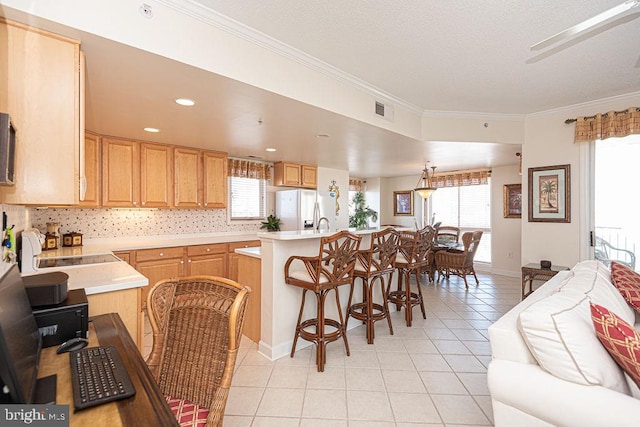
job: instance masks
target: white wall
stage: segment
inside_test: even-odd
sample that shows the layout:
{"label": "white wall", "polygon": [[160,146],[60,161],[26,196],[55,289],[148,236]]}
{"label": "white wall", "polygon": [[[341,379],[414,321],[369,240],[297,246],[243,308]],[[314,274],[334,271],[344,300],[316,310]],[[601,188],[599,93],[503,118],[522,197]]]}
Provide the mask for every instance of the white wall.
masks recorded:
{"label": "white wall", "polygon": [[498,274],[520,277],[521,257],[521,224],[522,220],[518,218],[504,218],[503,211],[503,186],[507,184],[517,184],[522,182],[522,178],[518,173],[519,166],[496,167],[492,168],[491,185],[491,222],[492,234],[491,242],[492,272]]}
{"label": "white wall", "polygon": [[382,178],[380,186],[380,197],[381,201],[380,212],[380,225],[390,224],[408,227],[414,227],[416,220],[421,226],[421,220],[423,209],[423,199],[414,193],[414,199],[413,216],[394,216],[393,191],[400,191],[413,190],[420,176],[421,171],[416,171],[415,175],[401,177],[387,178]]}
{"label": "white wall", "polygon": [[380,227],[381,223],[381,204],[382,202],[380,189],[381,183],[381,178],[370,178],[366,180],[365,189],[365,196],[366,206],[368,206],[372,209],[378,212],[378,220],[374,222],[375,221],[370,221],[369,224],[372,227]]}
{"label": "white wall", "polygon": [[[584,158],[586,143],[574,144],[574,124],[564,124],[565,119],[591,115],[612,110],[624,110],[630,107],[640,106],[640,92],[573,106],[547,113],[534,114],[527,117],[525,123],[525,143],[523,147],[523,174],[527,174],[528,168],[534,167],[569,164],[571,177],[570,195],[571,199],[571,223],[545,223],[522,221],[522,263],[537,262],[542,259],[548,259],[559,265],[572,266],[580,260],[588,258],[587,239],[589,226],[588,209],[589,204],[587,183],[588,175],[588,167]],[[528,199],[523,197],[523,217],[527,217],[528,207]],[[529,178],[523,178],[523,196],[527,194],[524,189]],[[629,171],[630,180],[633,171]]]}

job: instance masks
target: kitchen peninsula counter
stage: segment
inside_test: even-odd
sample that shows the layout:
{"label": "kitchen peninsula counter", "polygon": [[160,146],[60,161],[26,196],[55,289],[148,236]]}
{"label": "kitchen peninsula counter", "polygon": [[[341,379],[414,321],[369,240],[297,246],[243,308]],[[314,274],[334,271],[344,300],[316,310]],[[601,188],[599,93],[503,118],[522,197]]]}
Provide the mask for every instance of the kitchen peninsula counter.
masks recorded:
{"label": "kitchen peninsula counter", "polygon": [[[288,355],[291,350],[303,289],[285,284],[284,265],[290,256],[317,256],[319,252],[320,238],[332,235],[336,232],[292,231],[281,232],[259,232],[258,237],[261,241],[261,338],[259,344],[259,352],[272,360]],[[349,231],[362,237],[360,248],[369,248],[371,234],[381,229]],[[315,316],[316,305],[315,298],[310,297],[305,301],[304,318]],[[339,286],[339,293],[341,306],[344,316],[349,293],[349,286]],[[334,299],[331,295],[326,306],[326,318],[337,318]],[[312,344],[299,339],[297,348],[299,349]],[[361,286],[356,286],[354,298],[361,298]],[[302,263],[293,263],[290,268],[303,269]],[[359,326],[360,322],[351,321],[348,328]],[[340,341],[332,345],[341,345]]]}

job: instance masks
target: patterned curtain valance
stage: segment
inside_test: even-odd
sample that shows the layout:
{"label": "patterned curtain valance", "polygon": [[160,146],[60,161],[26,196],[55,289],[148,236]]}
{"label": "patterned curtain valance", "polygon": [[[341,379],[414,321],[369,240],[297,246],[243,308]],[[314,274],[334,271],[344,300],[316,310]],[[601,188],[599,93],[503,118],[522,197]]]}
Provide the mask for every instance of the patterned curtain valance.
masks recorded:
{"label": "patterned curtain valance", "polygon": [[364,191],[365,189],[365,181],[360,179],[354,178],[353,178],[349,180],[349,191]]}
{"label": "patterned curtain valance", "polygon": [[438,188],[449,187],[454,187],[476,185],[487,184],[491,174],[491,170],[474,170],[470,171],[460,171],[449,173],[436,174],[430,177],[429,182],[429,186]]}
{"label": "patterned curtain valance", "polygon": [[[634,134],[640,134],[640,108],[633,107],[623,111],[611,111],[603,114],[599,113],[594,116],[582,116],[575,119],[576,124],[575,131],[574,142],[584,142],[593,141],[599,139],[603,140],[612,137],[622,137]],[[565,122],[574,121],[570,119]]]}
{"label": "patterned curtain valance", "polygon": [[271,167],[268,163],[263,163],[237,159],[228,159],[228,176],[267,180],[271,178]]}

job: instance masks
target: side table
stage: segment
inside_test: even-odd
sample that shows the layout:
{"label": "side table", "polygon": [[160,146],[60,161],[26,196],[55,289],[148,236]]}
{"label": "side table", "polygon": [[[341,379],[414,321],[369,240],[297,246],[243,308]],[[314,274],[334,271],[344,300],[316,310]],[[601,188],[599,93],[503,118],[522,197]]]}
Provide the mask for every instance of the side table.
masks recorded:
{"label": "side table", "polygon": [[[541,280],[545,282],[554,276],[560,271],[569,270],[569,268],[565,266],[552,265],[549,269],[541,268],[539,263],[530,263],[522,267],[522,300],[533,292],[532,286],[533,280]],[[526,285],[527,281],[529,284],[529,291],[525,294]]]}

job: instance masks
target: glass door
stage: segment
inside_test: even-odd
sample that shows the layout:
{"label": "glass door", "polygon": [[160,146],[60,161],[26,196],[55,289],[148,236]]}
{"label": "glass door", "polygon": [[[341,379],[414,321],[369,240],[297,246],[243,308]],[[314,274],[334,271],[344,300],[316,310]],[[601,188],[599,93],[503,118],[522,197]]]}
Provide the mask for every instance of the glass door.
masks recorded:
{"label": "glass door", "polygon": [[591,238],[595,258],[608,265],[612,261],[617,261],[625,264],[637,271],[640,267],[636,261],[640,247],[640,220],[637,209],[638,203],[638,198],[635,186],[637,181],[636,172],[640,164],[640,135],[633,135],[623,138],[610,138],[603,141],[595,141],[594,183],[594,227]]}

